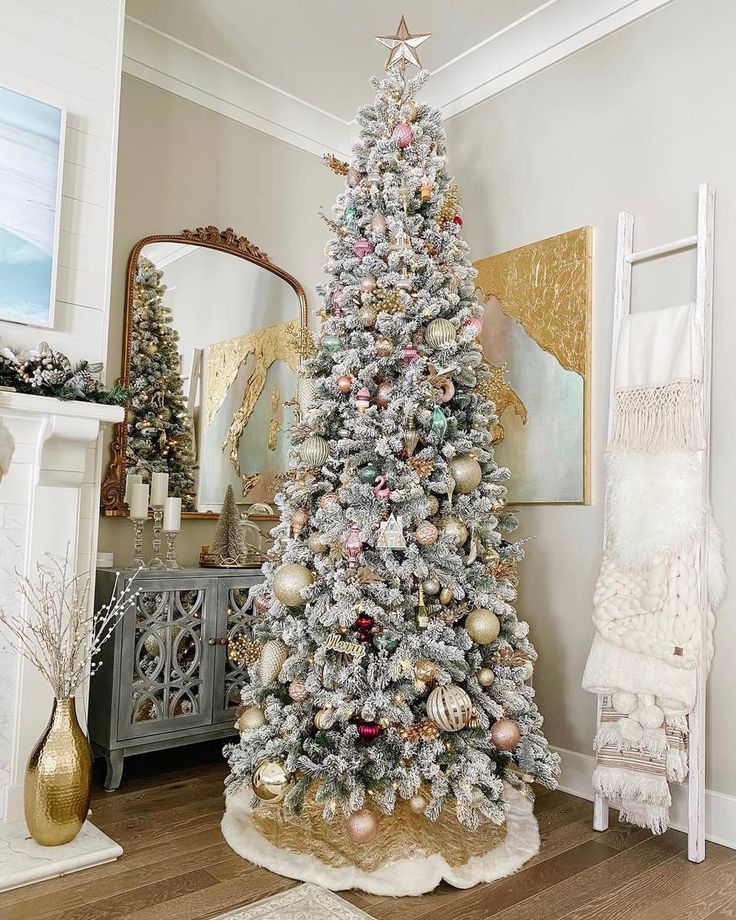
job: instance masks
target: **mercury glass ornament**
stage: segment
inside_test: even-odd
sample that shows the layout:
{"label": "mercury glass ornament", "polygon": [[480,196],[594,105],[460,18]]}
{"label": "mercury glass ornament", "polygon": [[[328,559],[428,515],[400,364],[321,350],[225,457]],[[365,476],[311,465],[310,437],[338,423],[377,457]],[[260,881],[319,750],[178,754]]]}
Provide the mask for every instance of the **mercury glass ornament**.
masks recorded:
{"label": "mercury glass ornament", "polygon": [[356,207],[349,205],[344,209],[343,216],[345,223],[351,223],[358,218],[358,211]]}
{"label": "mercury glass ornament", "polygon": [[436,680],[438,671],[437,665],[433,662],[425,659],[420,659],[415,662],[414,671],[416,679],[426,683],[431,683]]}
{"label": "mercury glass ornament", "polygon": [[425,332],[425,341],[431,348],[438,349],[456,340],[456,331],[454,326],[448,319],[438,318],[431,321],[428,325]]}
{"label": "mercury glass ornament", "polygon": [[286,795],[289,785],[289,777],[282,762],[275,760],[264,760],[257,766],[252,778],[252,788],[257,797],[263,801],[272,804],[276,804],[282,801]]}
{"label": "mercury glass ornament", "polygon": [[321,344],[324,351],[331,355],[334,354],[341,349],[342,345],[340,338],[334,335],[327,335],[322,338]]}
{"label": "mercury glass ornament", "polygon": [[521,736],[520,727],[518,723],[511,719],[500,719],[493,723],[490,730],[491,740],[495,747],[500,750],[508,752],[513,750],[518,746]]}
{"label": "mercury glass ornament", "polygon": [[352,387],[352,378],[348,375],[339,375],[336,380],[336,385],[339,391],[343,393],[349,393]]}
{"label": "mercury glass ornament", "polygon": [[368,464],[360,469],[358,472],[359,479],[365,483],[373,483],[380,471],[379,471],[378,467],[373,464]]}
{"label": "mercury glass ornament", "polygon": [[431,422],[431,429],[441,440],[445,436],[448,424],[447,418],[442,410],[439,406],[435,406],[432,413]]}
{"label": "mercury glass ornament", "polygon": [[435,577],[429,577],[423,580],[422,585],[425,594],[432,596],[439,594],[441,587],[440,583]]}
{"label": "mercury glass ornament", "polygon": [[377,818],[374,813],[366,809],[362,809],[351,814],[346,823],[351,837],[354,842],[360,844],[367,844],[371,842],[378,836],[379,830],[379,823]]}
{"label": "mercury glass ornament", "polygon": [[481,481],[482,477],[482,469],[477,459],[470,455],[461,455],[452,459],[448,464],[449,470],[456,483],[456,492],[459,494],[467,494],[477,488]]}
{"label": "mercury glass ornament", "polygon": [[439,526],[441,531],[457,541],[459,545],[463,545],[466,541],[468,537],[468,530],[464,523],[459,518],[447,515],[440,518]]}
{"label": "mercury glass ornament", "polygon": [[293,512],[291,519],[291,526],[293,535],[297,537],[301,534],[307,525],[308,521],[308,516],[306,510],[303,508],[298,508]]}
{"label": "mercury glass ornament", "polygon": [[381,381],[378,385],[375,400],[378,405],[382,408],[387,408],[390,402],[391,388],[391,384],[387,381]]}
{"label": "mercury glass ornament", "polygon": [[380,633],[372,637],[372,643],[376,648],[392,653],[398,646],[399,642],[398,638],[384,633]]}
{"label": "mercury glass ornament", "polygon": [[426,798],[422,794],[417,793],[409,799],[409,809],[415,814],[420,815],[424,814],[429,804]]}
{"label": "mercury glass ornament", "polygon": [[379,211],[375,211],[372,216],[370,222],[371,229],[379,236],[385,236],[387,231],[387,226],[386,219],[383,213]]}
{"label": "mercury glass ornament", "polygon": [[467,617],[464,626],[473,641],[481,645],[491,644],[497,638],[500,632],[500,623],[496,614],[490,610],[483,608],[479,608],[472,611]]}
{"label": "mercury glass ornament", "polygon": [[358,239],[353,245],[353,250],[356,256],[361,259],[370,254],[374,251],[374,247],[372,243],[365,239]]}
{"label": "mercury glass ornament", "polygon": [[477,678],[478,682],[481,686],[488,687],[492,686],[495,681],[495,674],[490,668],[484,667],[477,672]]}
{"label": "mercury glass ornament", "polygon": [[377,312],[375,308],[371,306],[362,306],[357,313],[358,322],[365,328],[372,328],[375,324],[377,317]]}
{"label": "mercury glass ornament", "polygon": [[325,462],[329,455],[329,444],[325,439],[318,435],[311,435],[304,440],[299,449],[303,463],[309,468],[321,467]]}
{"label": "mercury glass ornament", "polygon": [[404,428],[403,438],[404,446],[409,457],[412,457],[418,445],[419,439],[419,433],[415,426],[414,420],[410,419],[405,429]]}
{"label": "mercury glass ornament", "polygon": [[428,697],[426,707],[428,717],[434,721],[442,730],[454,732],[466,728],[472,713],[472,701],[466,692],[460,687],[453,684],[436,687]]}
{"label": "mercury glass ornament", "polygon": [[302,595],[302,591],[311,585],[314,581],[315,575],[305,566],[298,563],[287,563],[278,567],[273,575],[272,588],[274,594],[281,603],[288,607],[302,607],[306,602]]}
{"label": "mercury glass ornament", "polygon": [[361,291],[368,293],[372,293],[375,289],[377,285],[376,278],[372,275],[367,275],[361,280],[360,285]]}

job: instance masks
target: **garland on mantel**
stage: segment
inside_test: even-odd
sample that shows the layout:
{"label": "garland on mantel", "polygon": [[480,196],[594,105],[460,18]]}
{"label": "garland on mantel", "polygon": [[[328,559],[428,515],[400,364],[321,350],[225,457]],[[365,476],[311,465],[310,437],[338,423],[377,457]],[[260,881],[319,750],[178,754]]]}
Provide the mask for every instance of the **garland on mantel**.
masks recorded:
{"label": "garland on mantel", "polygon": [[52,397],[62,400],[72,400],[112,405],[122,405],[129,397],[128,390],[118,385],[111,388],[105,387],[96,376],[101,373],[103,365],[80,361],[73,365],[67,356],[43,342],[30,351],[15,350],[0,343],[0,386],[21,393]]}

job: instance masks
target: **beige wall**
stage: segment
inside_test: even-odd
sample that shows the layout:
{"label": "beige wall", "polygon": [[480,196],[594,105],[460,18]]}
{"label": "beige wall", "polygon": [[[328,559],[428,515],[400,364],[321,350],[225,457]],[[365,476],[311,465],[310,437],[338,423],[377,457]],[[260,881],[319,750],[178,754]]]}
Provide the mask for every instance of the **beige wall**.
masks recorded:
{"label": "beige wall", "polygon": [[[523,535],[534,535],[522,573],[521,610],[530,622],[541,658],[535,680],[551,743],[577,752],[590,752],[594,723],[594,698],[580,690],[580,678],[592,634],[590,601],[598,566],[602,529],[602,460],[607,403],[617,212],[627,208],[638,218],[634,237],[638,249],[693,233],[697,184],[707,179],[717,189],[713,449],[713,504],[724,531],[727,567],[736,571],[736,485],[733,472],[735,450],[733,341],[736,327],[732,293],[736,287],[736,172],[734,165],[736,94],[736,5],[730,0],[679,0],[666,8],[456,118],[448,123],[450,159],[465,200],[465,233],[476,259],[586,224],[595,226],[592,423],[593,499],[592,507],[528,507],[522,512]],[[733,656],[736,649],[733,590],[720,611],[710,692],[708,788],[736,795],[736,737],[733,731]],[[654,266],[635,269],[634,308],[674,305],[694,298],[693,255],[681,255]]]}
{"label": "beige wall", "polygon": [[[119,374],[125,289],[125,268],[130,250],[138,239],[155,233],[177,233],[184,229],[210,224],[223,228],[231,226],[266,251],[275,263],[292,273],[304,285],[311,310],[316,306],[315,285],[321,280],[324,246],[329,232],[317,213],[320,208],[329,211],[341,183],[318,158],[128,75],[123,76],[121,109],[111,315],[108,357],[109,379]],[[126,564],[130,557],[131,525],[127,519],[101,519],[99,550],[114,552],[116,565]],[[179,561],[184,564],[196,564],[201,544],[208,543],[214,527],[211,522],[185,521],[179,543]]]}

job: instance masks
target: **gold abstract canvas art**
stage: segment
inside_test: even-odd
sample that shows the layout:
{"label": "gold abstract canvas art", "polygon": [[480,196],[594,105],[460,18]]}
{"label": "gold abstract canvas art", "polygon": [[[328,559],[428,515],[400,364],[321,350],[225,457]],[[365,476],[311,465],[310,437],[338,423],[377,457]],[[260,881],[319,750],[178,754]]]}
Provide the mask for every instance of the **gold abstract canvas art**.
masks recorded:
{"label": "gold abstract canvas art", "polygon": [[474,262],[478,273],[477,283],[486,310],[481,342],[492,375],[485,389],[496,405],[498,421],[492,432],[498,464],[509,466],[515,473],[510,481],[509,500],[519,503],[589,503],[589,405],[592,249],[592,228],[584,227]]}

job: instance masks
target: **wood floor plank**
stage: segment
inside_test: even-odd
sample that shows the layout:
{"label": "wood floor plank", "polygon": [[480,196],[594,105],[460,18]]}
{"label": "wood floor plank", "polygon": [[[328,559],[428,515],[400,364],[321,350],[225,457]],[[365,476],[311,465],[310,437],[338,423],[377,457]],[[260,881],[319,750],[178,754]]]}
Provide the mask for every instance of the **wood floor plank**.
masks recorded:
{"label": "wood floor plank", "polygon": [[656,904],[650,904],[649,908],[641,913],[639,920],[660,920],[663,916],[671,920],[704,920],[709,914],[732,901],[736,895],[736,853],[721,865],[689,864],[693,871],[689,872],[689,882],[680,890],[676,890]]}

